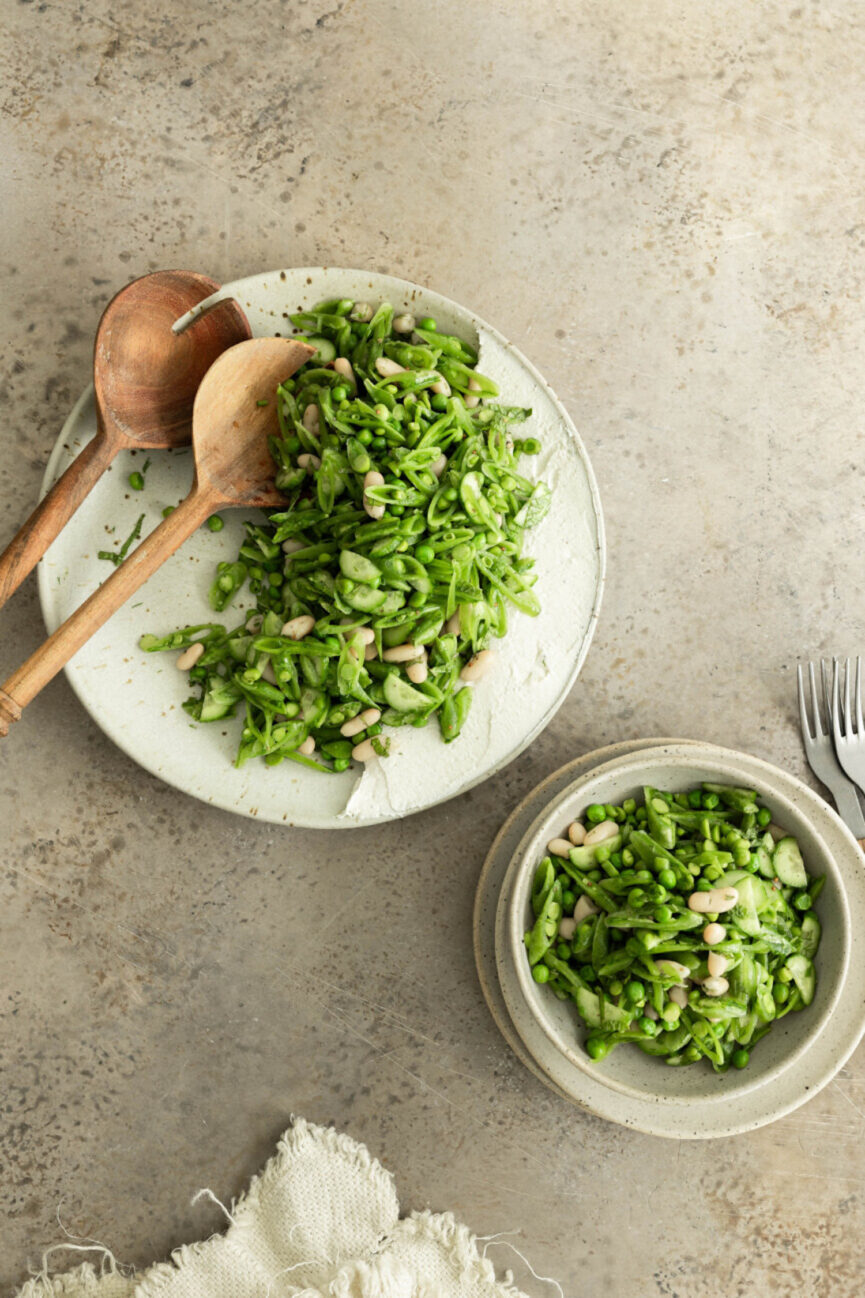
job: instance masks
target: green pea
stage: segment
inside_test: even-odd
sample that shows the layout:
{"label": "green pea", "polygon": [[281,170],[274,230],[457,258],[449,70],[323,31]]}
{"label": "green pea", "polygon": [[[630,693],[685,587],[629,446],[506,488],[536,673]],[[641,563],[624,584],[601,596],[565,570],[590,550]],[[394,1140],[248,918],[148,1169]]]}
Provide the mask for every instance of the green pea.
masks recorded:
{"label": "green pea", "polygon": [[790,994],[790,987],[784,983],[779,982],[775,982],[772,989],[773,998],[777,1004],[783,1005],[788,1001]]}
{"label": "green pea", "polygon": [[633,815],[636,809],[636,803],[633,797],[625,800],[622,806],[625,813],[629,816]]}
{"label": "green pea", "polygon": [[448,405],[447,399],[443,394],[437,393],[431,397],[431,405],[434,410],[441,412],[447,411]]}
{"label": "green pea", "polygon": [[532,970],[532,976],[535,982],[541,984],[548,983],[550,976],[550,970],[545,964],[536,964]]}
{"label": "green pea", "polygon": [[627,848],[622,849],[621,857],[622,865],[626,867],[633,865],[635,860],[634,854]]}
{"label": "green pea", "polygon": [[637,980],[631,980],[626,985],[624,989],[625,998],[630,1003],[634,1005],[644,1003],[646,996],[646,990],[644,984]]}
{"label": "green pea", "polygon": [[646,1035],[652,1037],[656,1036],[660,1030],[657,1022],[647,1016],[641,1016],[637,1021],[638,1028]]}
{"label": "green pea", "polygon": [[214,514],[209,517],[207,521],[207,526],[211,532],[218,532],[224,529],[224,521],[219,514]]}
{"label": "green pea", "polygon": [[140,472],[136,471],[129,475],[128,481],[131,488],[136,491],[140,491],[144,490],[145,484],[144,478]]}
{"label": "green pea", "polygon": [[561,960],[569,960],[571,953],[570,945],[564,942],[559,942],[556,947],[556,953]]}
{"label": "green pea", "polygon": [[704,809],[711,810],[717,808],[720,800],[718,795],[714,793],[705,793],[702,798],[702,805]]}
{"label": "green pea", "polygon": [[673,1025],[677,1023],[681,1015],[681,1008],[676,1002],[668,1001],[661,1012],[661,1016],[665,1023],[669,1025]]}
{"label": "green pea", "polygon": [[627,898],[629,906],[635,909],[639,909],[646,901],[646,894],[642,888],[636,887],[629,892]]}
{"label": "green pea", "polygon": [[437,331],[437,323],[435,319],[431,317],[424,317],[419,321],[418,326],[421,329],[431,332]]}
{"label": "green pea", "polygon": [[567,889],[563,891],[562,898],[562,905],[565,912],[569,913],[574,909],[576,902],[576,895],[572,890]]}
{"label": "green pea", "polygon": [[332,390],[332,398],[335,402],[339,403],[346,400],[349,395],[349,391],[347,387],[341,385],[337,385]]}
{"label": "green pea", "polygon": [[357,438],[363,445],[368,446],[372,443],[374,436],[372,430],[368,428],[364,428],[357,433]]}
{"label": "green pea", "polygon": [[723,871],[718,865],[710,865],[705,867],[702,873],[704,878],[712,883],[713,883],[722,877]]}
{"label": "green pea", "polygon": [[431,546],[425,544],[418,547],[415,551],[415,557],[418,562],[422,564],[429,564],[435,559],[435,552]]}
{"label": "green pea", "polygon": [[766,828],[771,822],[771,812],[766,808],[761,808],[757,814],[757,824],[762,828]]}
{"label": "green pea", "polygon": [[694,1045],[689,1045],[684,1052],[684,1057],[690,1062],[697,1062],[701,1057],[701,1053],[698,1047]]}
{"label": "green pea", "polygon": [[743,1069],[749,1064],[749,1053],[747,1049],[743,1048],[739,1048],[731,1055],[731,1062],[734,1068],[739,1069]]}
{"label": "green pea", "polygon": [[162,511],[162,517],[165,518],[169,517],[174,511],[176,507],[170,505],[165,507]]}
{"label": "green pea", "polygon": [[675,887],[676,883],[676,873],[668,866],[664,866],[658,874],[658,882],[666,888],[671,889]]}
{"label": "green pea", "polygon": [[658,905],[653,912],[653,917],[658,924],[665,924],[670,922],[673,917],[673,913],[670,907],[666,905]]}
{"label": "green pea", "polygon": [[535,438],[528,438],[523,440],[522,445],[523,452],[528,455],[538,455],[541,449],[541,444],[539,440]]}
{"label": "green pea", "polygon": [[619,979],[613,979],[608,986],[608,990],[611,996],[618,996],[622,994],[624,985]]}
{"label": "green pea", "polygon": [[585,819],[593,823],[599,823],[606,819],[606,810],[604,806],[599,804],[592,804],[587,809],[585,815]]}
{"label": "green pea", "polygon": [[590,1058],[594,1060],[598,1060],[604,1057],[608,1050],[606,1043],[597,1038],[589,1038],[586,1043],[586,1051]]}
{"label": "green pea", "polygon": [[793,902],[795,908],[801,911],[806,911],[811,909],[812,905],[812,898],[808,892],[800,892],[794,897]]}

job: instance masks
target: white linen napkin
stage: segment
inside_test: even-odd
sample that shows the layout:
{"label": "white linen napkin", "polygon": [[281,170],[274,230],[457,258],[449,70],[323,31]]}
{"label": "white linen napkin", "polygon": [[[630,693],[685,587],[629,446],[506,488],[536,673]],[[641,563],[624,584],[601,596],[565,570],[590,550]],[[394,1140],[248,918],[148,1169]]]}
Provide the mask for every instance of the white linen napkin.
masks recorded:
{"label": "white linen napkin", "polygon": [[65,1274],[50,1276],[47,1267],[20,1290],[17,1298],[290,1298],[452,1298],[525,1298],[509,1281],[497,1279],[493,1265],[479,1252],[475,1237],[450,1214],[414,1213],[401,1219],[393,1179],[362,1145],[343,1134],[296,1119],[280,1140],[275,1154],[230,1211],[230,1226],[224,1234],[176,1250],[168,1263],[158,1264],[136,1275],[123,1274],[106,1250],[100,1269],[88,1262]]}

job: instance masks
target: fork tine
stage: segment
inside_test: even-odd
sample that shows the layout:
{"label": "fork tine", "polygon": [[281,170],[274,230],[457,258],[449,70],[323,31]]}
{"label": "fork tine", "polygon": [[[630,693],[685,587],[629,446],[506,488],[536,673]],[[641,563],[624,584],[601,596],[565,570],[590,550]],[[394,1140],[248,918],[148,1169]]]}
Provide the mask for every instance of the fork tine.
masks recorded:
{"label": "fork tine", "polygon": [[840,715],[839,662],[837,658],[833,659],[832,692],[831,727],[836,746],[843,737],[842,720]]}
{"label": "fork tine", "polygon": [[850,703],[851,691],[851,678],[852,674],[851,659],[848,657],[845,662],[844,673],[844,707],[843,724],[845,737],[849,738],[852,734],[853,727]]}
{"label": "fork tine", "polygon": [[823,733],[819,705],[814,666],[813,661],[809,661],[808,666],[809,671],[810,691],[812,708],[814,716],[814,731],[817,738],[822,737]]}
{"label": "fork tine", "polygon": [[856,679],[855,696],[856,724],[858,737],[862,739],[865,732],[865,724],[863,724],[862,701],[862,693],[861,689],[862,681],[862,660],[861,655],[857,655],[856,664]]}
{"label": "fork tine", "polygon": [[821,679],[823,690],[823,701],[825,713],[827,720],[827,729],[831,729],[832,701],[831,681],[828,667],[825,659],[820,658]]}
{"label": "fork tine", "polygon": [[801,662],[797,666],[797,687],[801,730],[806,741],[810,741],[812,737],[811,729],[806,707],[804,677]]}

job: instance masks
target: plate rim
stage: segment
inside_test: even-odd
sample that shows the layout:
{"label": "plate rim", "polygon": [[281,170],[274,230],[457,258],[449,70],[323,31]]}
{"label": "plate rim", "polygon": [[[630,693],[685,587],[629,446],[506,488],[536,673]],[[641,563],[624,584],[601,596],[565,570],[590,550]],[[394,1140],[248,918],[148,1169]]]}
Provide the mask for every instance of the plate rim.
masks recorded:
{"label": "plate rim", "polygon": [[[113,724],[110,715],[93,709],[86,700],[72,660],[64,668],[64,676],[82,707],[105,735],[133,761],[163,783],[200,802],[252,820],[288,828],[352,830],[369,827],[418,814],[458,798],[500,773],[523,753],[551,722],[569,695],[585,663],[598,623],[606,581],[607,547],[604,517],[597,479],[586,447],[570,414],[545,377],[525,354],[482,316],[434,289],[388,273],[356,267],[304,266],[269,269],[226,282],[207,302],[238,296],[246,285],[275,278],[328,275],[367,276],[378,282],[387,281],[401,291],[435,298],[460,316],[468,317],[517,360],[549,399],[574,446],[588,485],[594,518],[592,527],[596,568],[591,608],[582,640],[558,696],[519,743],[489,769],[432,801],[406,811],[365,817],[332,816],[322,817],[306,813],[289,819],[278,816],[275,812],[252,810],[227,796],[208,796],[174,782],[136,750]],[[78,398],[65,419],[50,454],[40,488],[40,501],[56,480],[59,462],[67,449],[66,444],[88,401],[93,398],[93,386],[90,382]],[[38,596],[43,620],[50,635],[55,626],[50,614],[50,598],[53,592],[46,565],[41,560],[37,569]]]}

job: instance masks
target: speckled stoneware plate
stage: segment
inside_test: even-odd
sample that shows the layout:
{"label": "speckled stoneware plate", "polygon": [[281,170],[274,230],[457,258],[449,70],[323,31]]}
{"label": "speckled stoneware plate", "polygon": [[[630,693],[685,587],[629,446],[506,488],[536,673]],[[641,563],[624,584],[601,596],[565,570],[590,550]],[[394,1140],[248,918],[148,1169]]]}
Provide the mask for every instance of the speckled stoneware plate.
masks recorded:
{"label": "speckled stoneware plate", "polygon": [[[475,949],[483,990],[497,1023],[520,1057],[554,1090],[597,1115],[652,1134],[678,1138],[712,1138],[755,1129],[792,1111],[826,1085],[854,1050],[865,1030],[865,950],[848,939],[865,921],[865,863],[853,838],[828,804],[793,777],[751,756],[690,742],[649,740],[620,745],[589,754],[554,775],[524,801],[499,833],[482,870],[475,906]],[[778,818],[800,836],[810,869],[829,875],[819,907],[825,940],[818,955],[818,994],[809,1010],[786,1017],[760,1045],[746,1071],[719,1077],[702,1068],[669,1070],[636,1051],[617,1050],[601,1065],[591,1063],[579,1049],[582,1031],[575,1011],[543,993],[525,974],[517,959],[525,902],[520,890],[546,840],[588,800],[619,800],[640,783],[640,770],[659,776],[663,769],[677,774],[682,783],[724,771],[729,778],[758,788]]]}
{"label": "speckled stoneware plate", "polygon": [[[285,315],[331,296],[392,302],[396,309],[434,315],[442,328],[456,332],[480,348],[480,368],[498,381],[505,401],[534,408],[529,430],[544,443],[533,473],[554,485],[552,509],[525,547],[537,557],[541,614],[535,620],[514,613],[493,672],[479,684],[473,708],[460,740],[443,746],[436,726],[396,731],[390,758],[368,764],[364,772],[327,776],[287,762],[273,769],[252,761],[238,771],[232,766],[241,719],[196,726],[180,706],[189,693],[185,675],[175,670],[171,655],[144,655],[138,648],[139,635],[212,620],[206,596],[218,562],[235,557],[248,513],[226,510],[224,531],[216,534],[202,528],[79,653],[66,669],[70,683],[87,711],[115,743],[154,775],[201,800],[238,813],[278,823],[328,828],[368,825],[430,807],[475,786],[516,757],[548,723],[570,690],[585,659],[597,619],[604,577],[605,548],[599,493],[586,451],[566,411],[536,369],[494,329],[461,306],[406,281],[369,272],[332,268],[277,270],[226,285],[216,297],[236,297],[247,314],[255,336],[292,332]],[[158,524],[164,506],[176,504],[189,490],[193,470],[191,451],[122,453],[48,552],[39,567],[40,598],[47,627],[52,632],[111,571],[96,555],[126,537],[143,511],[145,535]],[[90,389],[72,410],[49,462],[42,490],[47,490],[96,430]],[[144,494],[129,491],[127,477],[150,458]],[[225,615],[227,625],[240,620],[240,602]],[[511,702],[508,710],[495,706],[505,692]]]}

